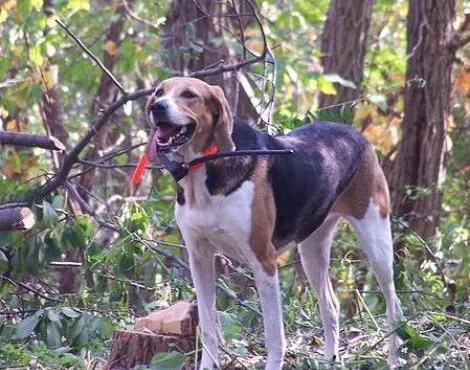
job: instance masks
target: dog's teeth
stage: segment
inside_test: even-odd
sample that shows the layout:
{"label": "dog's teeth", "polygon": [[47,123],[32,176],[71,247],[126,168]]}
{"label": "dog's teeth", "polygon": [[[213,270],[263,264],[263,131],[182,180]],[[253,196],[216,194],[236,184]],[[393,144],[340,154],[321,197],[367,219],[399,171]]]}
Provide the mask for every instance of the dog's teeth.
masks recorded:
{"label": "dog's teeth", "polygon": [[184,127],[180,130],[180,134],[182,134],[186,133],[187,129],[187,126],[182,126]]}

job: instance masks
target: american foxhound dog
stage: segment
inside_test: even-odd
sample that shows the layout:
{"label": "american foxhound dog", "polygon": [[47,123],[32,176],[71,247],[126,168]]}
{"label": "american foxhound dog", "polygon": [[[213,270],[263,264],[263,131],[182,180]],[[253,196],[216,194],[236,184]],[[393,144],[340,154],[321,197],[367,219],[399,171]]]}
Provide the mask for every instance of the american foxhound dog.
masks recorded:
{"label": "american foxhound dog", "polygon": [[[341,216],[347,219],[357,232],[385,296],[388,322],[393,327],[402,317],[399,300],[395,291],[392,266],[393,258],[388,187],[372,146],[362,135],[349,126],[336,123],[314,122],[294,130],[285,136],[274,137],[233,119],[222,89],[193,78],[174,77],[164,81],[156,88],[147,105],[147,114],[154,131],[150,143],[150,159],[163,152],[175,162],[188,162],[209,153],[249,149],[293,149],[293,155],[277,156],[243,156],[222,158],[192,167],[177,184],[176,220],[188,249],[191,272],[197,295],[198,311],[204,347],[199,369],[212,369],[218,366],[218,351],[219,339],[216,314],[214,255],[223,254],[248,265],[253,273],[262,309],[267,351],[266,370],[281,369],[286,348],[276,259],[279,254],[292,245],[297,245],[305,273],[317,294],[324,331],[326,358],[333,359],[338,355],[339,337],[339,305],[334,293],[328,271],[332,241],[336,223]],[[399,338],[394,334],[390,337],[389,362],[395,364]]]}

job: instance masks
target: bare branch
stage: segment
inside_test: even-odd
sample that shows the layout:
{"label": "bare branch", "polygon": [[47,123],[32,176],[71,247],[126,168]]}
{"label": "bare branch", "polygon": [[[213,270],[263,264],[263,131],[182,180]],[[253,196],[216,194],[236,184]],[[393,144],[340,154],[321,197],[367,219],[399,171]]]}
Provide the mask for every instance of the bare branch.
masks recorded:
{"label": "bare branch", "polygon": [[[121,164],[102,164],[102,163],[85,160],[79,160],[79,162],[87,166],[100,168],[107,169],[129,168],[135,168],[137,165],[137,163]],[[146,166],[147,171],[148,170],[160,170],[164,168],[161,166]]]}
{"label": "bare branch", "polygon": [[39,147],[45,149],[52,150],[56,150],[65,151],[65,146],[61,141],[55,137],[51,136],[31,134],[19,132],[5,131],[0,131],[0,145],[26,146],[27,147]]}
{"label": "bare branch", "polygon": [[49,301],[60,303],[64,302],[62,300],[51,297],[32,287],[22,282],[17,282],[4,275],[0,275],[0,281],[3,280],[7,281],[7,282],[16,287],[20,287],[40,297]]}
{"label": "bare branch", "polygon": [[0,205],[0,210],[10,209],[12,208],[23,207],[27,207],[30,205],[26,202],[11,202],[13,203],[8,203]]}
{"label": "bare branch", "polygon": [[30,230],[34,226],[36,219],[34,214],[30,208],[24,207],[17,207],[19,208],[0,209],[0,231],[26,230]]}
{"label": "bare branch", "polygon": [[117,232],[121,232],[122,230],[121,228],[105,221],[98,215],[97,215],[95,211],[81,196],[73,184],[67,181],[63,185],[67,190],[72,198],[78,202],[84,211],[94,218],[100,225],[104,227]]}
{"label": "bare branch", "polygon": [[121,84],[116,78],[108,69],[86,46],[76,35],[72,33],[70,29],[60,20],[56,18],[56,23],[58,23],[72,38],[89,57],[94,61],[113,82],[124,95],[128,94]]}
{"label": "bare branch", "polygon": [[64,159],[63,163],[58,173],[39,189],[33,196],[40,199],[56,189],[64,183],[72,167],[78,160],[80,154],[89,143],[96,133],[105,125],[112,114],[128,102],[149,95],[153,92],[154,88],[142,89],[130,94],[125,95],[108,107],[99,118],[94,121],[91,127],[80,141]]}
{"label": "bare branch", "polygon": [[158,33],[160,31],[160,27],[145,19],[141,18],[135,13],[132,10],[127,0],[123,0],[123,4],[127,15],[131,18],[147,26],[153,30]]}
{"label": "bare branch", "polygon": [[258,62],[263,61],[264,57],[264,54],[256,57],[249,60],[244,61],[227,65],[221,65],[218,67],[213,68],[209,68],[194,72],[190,74],[191,77],[200,78],[220,74],[231,71],[236,71]]}

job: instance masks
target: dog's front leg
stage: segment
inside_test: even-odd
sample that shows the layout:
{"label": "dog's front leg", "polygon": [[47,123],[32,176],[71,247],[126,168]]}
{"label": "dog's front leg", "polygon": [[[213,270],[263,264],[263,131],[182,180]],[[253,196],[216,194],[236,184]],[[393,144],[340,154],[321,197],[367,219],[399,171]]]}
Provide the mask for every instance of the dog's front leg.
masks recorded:
{"label": "dog's front leg", "polygon": [[267,273],[260,265],[252,266],[252,267],[259,296],[262,310],[265,336],[265,343],[268,353],[266,366],[265,370],[278,370],[282,369],[283,360],[286,348],[286,344],[283,321],[279,283],[277,269],[276,267],[274,274]]}
{"label": "dog's front leg", "polygon": [[199,243],[194,243],[188,247],[190,266],[193,282],[196,289],[199,323],[202,333],[203,352],[200,366],[200,370],[206,369],[211,370],[218,367],[218,346],[219,342],[216,313],[215,296],[215,255],[210,247]]}

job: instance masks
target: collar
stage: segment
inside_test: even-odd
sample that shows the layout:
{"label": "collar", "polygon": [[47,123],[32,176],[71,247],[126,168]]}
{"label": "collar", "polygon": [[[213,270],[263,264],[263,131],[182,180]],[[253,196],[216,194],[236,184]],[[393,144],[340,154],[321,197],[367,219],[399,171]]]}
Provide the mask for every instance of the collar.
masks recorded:
{"label": "collar", "polygon": [[[180,162],[172,161],[165,153],[157,154],[157,155],[164,168],[173,176],[176,181],[178,181],[185,177],[189,172],[197,170],[201,168],[205,165],[205,161],[199,162],[197,159],[189,162]],[[131,180],[132,184],[136,186],[141,182],[145,170],[149,162],[149,158],[147,153],[144,153],[140,158],[135,170],[132,175]],[[219,147],[215,144],[211,144],[205,149],[204,149],[200,158],[213,155],[219,152]]]}
{"label": "collar", "polygon": [[[211,144],[202,152],[203,156],[206,156],[216,154],[219,150],[218,146],[215,144]],[[205,163],[204,162],[198,163],[193,163],[189,162],[188,165],[188,171],[191,172],[191,171],[199,169],[204,166]]]}
{"label": "collar", "polygon": [[202,156],[192,160],[189,162],[178,162],[170,160],[168,156],[164,153],[157,155],[162,164],[177,182],[184,178],[189,172],[197,170],[201,168],[205,165],[205,160],[200,161],[200,159],[203,159],[208,156],[211,156],[217,153],[220,150],[216,144],[212,144],[202,151]]}

